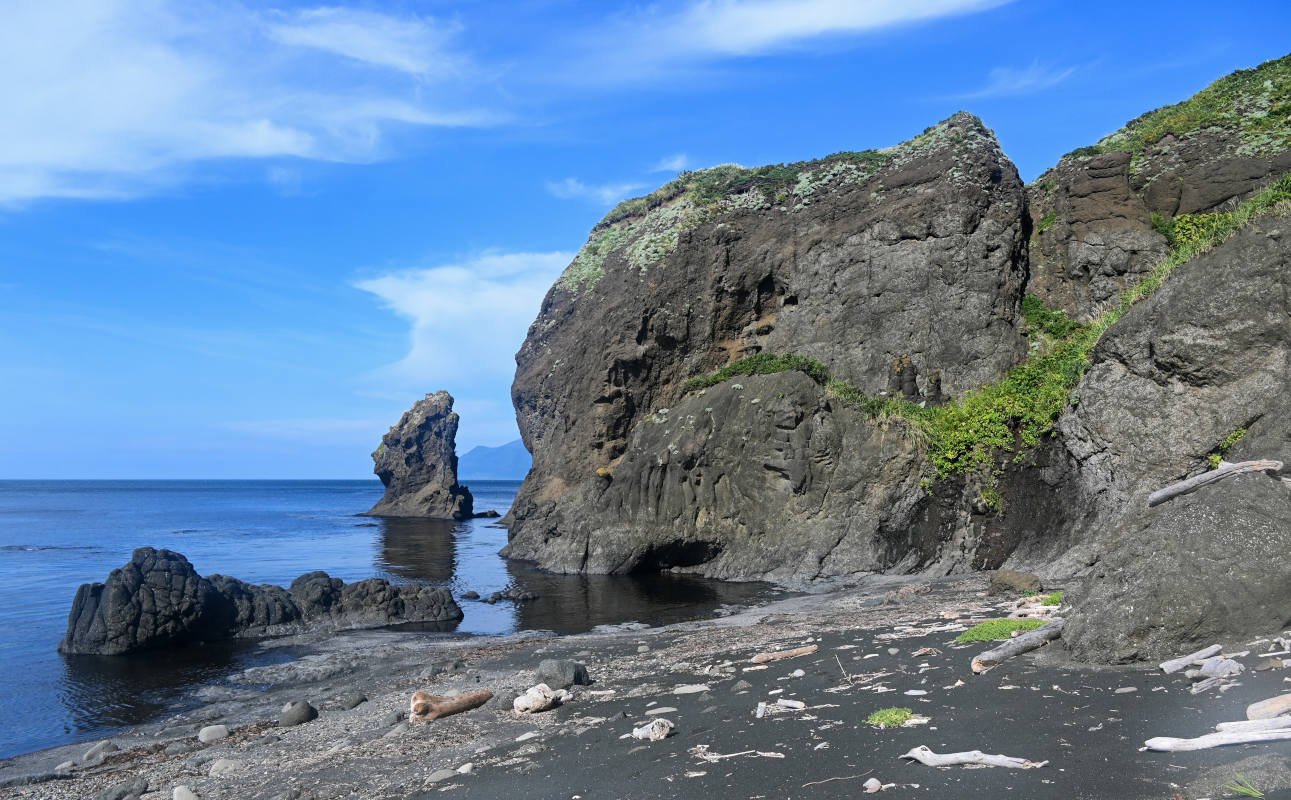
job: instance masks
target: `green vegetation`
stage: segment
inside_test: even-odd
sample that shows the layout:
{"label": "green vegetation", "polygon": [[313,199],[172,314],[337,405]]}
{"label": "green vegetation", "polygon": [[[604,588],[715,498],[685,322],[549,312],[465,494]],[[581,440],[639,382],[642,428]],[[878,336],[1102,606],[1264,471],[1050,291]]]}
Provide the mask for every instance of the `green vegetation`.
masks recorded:
{"label": "green vegetation", "polygon": [[1043,233],[1051,227],[1057,218],[1057,211],[1050,209],[1038,222],[1036,228],[1036,233]]}
{"label": "green vegetation", "polygon": [[697,207],[717,203],[730,195],[758,189],[768,203],[783,203],[805,173],[824,167],[851,165],[867,175],[878,171],[890,157],[884,151],[841,151],[819,160],[748,168],[733,164],[720,165],[709,169],[682,172],[677,178],[647,195],[623,201],[610,211],[597,227],[604,228],[632,218],[643,216],[649,211],[688,194]]}
{"label": "green vegetation", "polygon": [[1266,795],[1259,790],[1248,780],[1242,775],[1235,773],[1235,778],[1234,782],[1230,784],[1226,784],[1223,788],[1243,796],[1258,798],[1262,798]]}
{"label": "green vegetation", "polygon": [[1002,618],[985,621],[962,633],[955,640],[960,643],[981,642],[1010,639],[1015,631],[1031,631],[1047,623],[1043,620],[1027,619],[1010,619]]}
{"label": "green vegetation", "polygon": [[715,372],[688,380],[683,387],[683,391],[691,392],[707,388],[738,376],[771,374],[795,370],[803,372],[822,385],[829,381],[830,375],[828,368],[820,362],[805,356],[795,355],[774,355],[766,353],[760,353],[735,362]]}
{"label": "green vegetation", "polygon": [[866,720],[867,724],[881,728],[902,726],[914,716],[912,709],[893,707],[878,710],[869,715]]}
{"label": "green vegetation", "polygon": [[1242,144],[1239,153],[1254,154],[1291,147],[1291,55],[1260,64],[1256,69],[1240,70],[1220,79],[1187,100],[1149,112],[1131,121],[1122,129],[1092,146],[1079,148],[1068,155],[1079,157],[1114,151],[1128,151],[1136,156],[1168,134],[1182,136],[1212,126],[1235,128]]}
{"label": "green vegetation", "polygon": [[1057,606],[1061,605],[1064,595],[1064,591],[1057,591],[1045,596],[1041,601],[1041,605],[1046,606]]}
{"label": "green vegetation", "polygon": [[1068,319],[1064,311],[1048,309],[1035,297],[1024,298],[1022,312],[1037,348],[1026,361],[1009,371],[1000,381],[977,388],[942,406],[921,407],[902,398],[868,396],[860,389],[832,376],[827,366],[804,356],[760,354],[687,382],[685,391],[707,388],[735,376],[762,374],[797,369],[808,374],[836,398],[878,421],[901,421],[908,425],[924,445],[936,479],[965,474],[984,475],[983,502],[998,498],[997,512],[1003,508],[1003,498],[986,496],[993,491],[999,452],[1014,452],[1016,460],[1050,433],[1090,362],[1091,354],[1102,335],[1134,305],[1154,293],[1178,266],[1218,245],[1257,216],[1268,213],[1291,214],[1291,176],[1285,175],[1231,212],[1187,216],[1170,221],[1171,254],[1147,276],[1123,293],[1118,304],[1089,323],[1081,324]]}
{"label": "green vegetation", "polygon": [[1039,298],[1029,295],[1024,297],[1021,306],[1021,312],[1029,327],[1032,332],[1038,331],[1056,339],[1064,339],[1080,329],[1080,324],[1070,320],[1065,310],[1052,310],[1046,307]]}
{"label": "green vegetation", "polygon": [[1247,428],[1238,428],[1225,437],[1217,447],[1208,457],[1208,461],[1212,469],[1217,469],[1226,455],[1228,450],[1244,437],[1247,432]]}
{"label": "green vegetation", "polygon": [[594,284],[604,273],[604,263],[609,254],[622,244],[631,231],[626,228],[611,228],[594,234],[580,251],[558,280],[557,285],[573,292],[586,284]]}

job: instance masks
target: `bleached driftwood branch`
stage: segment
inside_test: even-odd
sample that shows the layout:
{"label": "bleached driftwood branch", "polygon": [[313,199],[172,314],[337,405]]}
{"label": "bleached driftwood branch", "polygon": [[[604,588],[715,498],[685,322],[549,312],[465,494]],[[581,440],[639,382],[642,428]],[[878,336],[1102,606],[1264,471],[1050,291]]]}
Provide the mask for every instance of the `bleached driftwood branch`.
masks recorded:
{"label": "bleached driftwood branch", "polygon": [[1246,712],[1249,720],[1266,719],[1277,717],[1291,713],[1291,693],[1257,702],[1248,706]]}
{"label": "bleached driftwood branch", "polygon": [[1066,621],[1062,619],[1055,619],[1043,626],[1006,641],[999,646],[978,655],[971,662],[972,670],[975,674],[979,674],[1005,660],[1016,655],[1038,648],[1050,640],[1058,638]]}
{"label": "bleached driftwood branch", "polygon": [[819,646],[815,645],[808,646],[784,651],[759,653],[750,659],[752,663],[758,664],[806,655],[817,652]]}
{"label": "bleached driftwood branch", "polygon": [[1167,737],[1155,737],[1146,741],[1145,745],[1147,749],[1160,752],[1175,752],[1200,750],[1229,745],[1285,740],[1291,739],[1291,728],[1266,731],[1230,731],[1208,734],[1190,739]]}
{"label": "bleached driftwood branch", "polygon": [[1206,659],[1221,652],[1223,646],[1216,644],[1194,653],[1164,662],[1159,665],[1160,669],[1168,675],[1195,663],[1201,663]]}
{"label": "bleached driftwood branch", "polygon": [[432,696],[420,691],[413,693],[410,702],[410,721],[414,722],[429,721],[476,708],[488,701],[494,694],[490,691],[485,690],[465,693],[448,697]]}
{"label": "bleached driftwood branch", "polygon": [[1218,732],[1243,732],[1291,729],[1291,715],[1272,718],[1218,723],[1215,727]]}
{"label": "bleached driftwood branch", "polygon": [[1272,460],[1254,460],[1235,463],[1222,462],[1218,468],[1193,477],[1158,490],[1149,496],[1148,507],[1154,507],[1179,496],[1193,492],[1209,484],[1235,475],[1252,472],[1275,472],[1283,468],[1283,462]]}
{"label": "bleached driftwood branch", "polygon": [[1048,761],[1035,762],[1025,759],[999,755],[986,754],[978,750],[945,754],[938,754],[932,751],[926,746],[918,746],[900,757],[914,760],[928,766],[937,767],[974,764],[986,766],[1022,769],[1038,768],[1046,765]]}

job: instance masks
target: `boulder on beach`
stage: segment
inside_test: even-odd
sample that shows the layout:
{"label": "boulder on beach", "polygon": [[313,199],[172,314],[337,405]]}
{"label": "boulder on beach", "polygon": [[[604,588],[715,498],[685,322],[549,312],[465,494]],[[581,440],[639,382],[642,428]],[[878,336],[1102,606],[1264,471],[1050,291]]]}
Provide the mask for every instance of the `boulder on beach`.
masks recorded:
{"label": "boulder on beach", "polygon": [[253,585],[221,574],[203,578],[182,554],[146,547],[135,550],[129,563],[111,573],[104,583],[84,584],[78,589],[69,616],[67,632],[59,647],[60,652],[72,654],[118,655],[176,644],[307,631],[371,627],[406,622],[449,622],[462,619],[462,612],[447,589],[414,584],[395,586],[382,579],[369,579],[347,584],[320,571],[308,573],[295,580],[290,589],[269,585]]}

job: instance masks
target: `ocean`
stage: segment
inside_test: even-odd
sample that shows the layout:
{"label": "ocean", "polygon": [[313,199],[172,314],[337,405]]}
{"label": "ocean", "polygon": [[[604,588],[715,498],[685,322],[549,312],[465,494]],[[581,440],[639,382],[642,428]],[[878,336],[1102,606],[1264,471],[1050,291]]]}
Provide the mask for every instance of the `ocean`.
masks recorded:
{"label": "ocean", "polygon": [[[56,651],[77,586],[102,580],[127,561],[135,548],[145,545],[182,552],[201,574],[224,573],[249,582],[285,585],[304,572],[321,569],[348,582],[373,577],[450,587],[456,596],[470,589],[484,595],[514,587],[539,594],[539,600],[522,605],[460,601],[466,616],[453,633],[426,636],[498,635],[527,629],[572,633],[628,622],[656,625],[703,617],[771,596],[765,584],[731,584],[673,575],[625,576],[557,576],[498,557],[507,533],[491,518],[458,523],[357,517],[379,499],[383,490],[378,480],[349,481],[0,481],[0,736],[0,758],[108,735],[120,727],[149,721],[193,704],[193,691],[247,667],[297,657],[301,652],[288,647],[263,648],[252,642],[211,644],[125,657],[62,656]],[[477,512],[491,509],[506,514],[520,484],[510,481],[471,481]]]}

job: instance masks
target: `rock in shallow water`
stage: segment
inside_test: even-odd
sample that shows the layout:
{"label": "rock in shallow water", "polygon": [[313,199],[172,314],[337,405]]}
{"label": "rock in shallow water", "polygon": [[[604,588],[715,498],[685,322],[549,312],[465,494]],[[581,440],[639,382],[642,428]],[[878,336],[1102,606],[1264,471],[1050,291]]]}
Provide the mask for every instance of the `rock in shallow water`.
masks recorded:
{"label": "rock in shallow water", "polygon": [[105,583],[84,584],[78,589],[69,615],[67,632],[59,647],[60,652],[106,655],[116,655],[176,644],[318,629],[328,630],[385,625],[400,622],[446,622],[461,619],[463,614],[447,589],[416,585],[394,586],[382,579],[370,579],[347,584],[318,570],[296,578],[289,590],[274,586],[255,586],[225,575],[200,576],[183,554],[146,547],[135,550],[129,563],[111,573]]}

